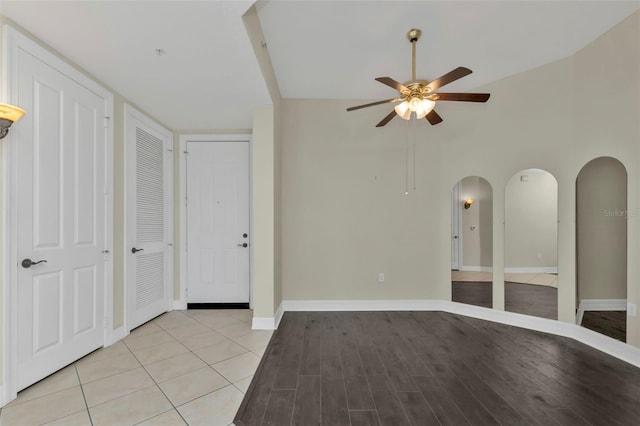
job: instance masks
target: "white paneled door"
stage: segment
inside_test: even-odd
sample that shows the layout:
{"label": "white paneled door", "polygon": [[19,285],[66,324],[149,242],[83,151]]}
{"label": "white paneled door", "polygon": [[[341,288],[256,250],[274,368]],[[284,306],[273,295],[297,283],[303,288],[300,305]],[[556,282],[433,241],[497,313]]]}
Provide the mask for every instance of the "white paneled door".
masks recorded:
{"label": "white paneled door", "polygon": [[17,279],[17,390],[22,389],[103,345],[105,336],[104,288],[105,284],[105,177],[106,112],[104,99],[28,53],[20,50],[17,59],[17,97],[20,105],[27,113],[16,130],[15,151],[16,201]]}
{"label": "white paneled door", "polygon": [[172,281],[173,248],[172,241],[172,134],[135,109],[126,106],[127,179],[127,279],[128,329],[132,329],[171,309],[173,300]]}
{"label": "white paneled door", "polygon": [[249,141],[217,142],[197,142],[189,141],[187,146],[187,251],[188,303],[249,303],[250,291],[250,275],[249,186]]}

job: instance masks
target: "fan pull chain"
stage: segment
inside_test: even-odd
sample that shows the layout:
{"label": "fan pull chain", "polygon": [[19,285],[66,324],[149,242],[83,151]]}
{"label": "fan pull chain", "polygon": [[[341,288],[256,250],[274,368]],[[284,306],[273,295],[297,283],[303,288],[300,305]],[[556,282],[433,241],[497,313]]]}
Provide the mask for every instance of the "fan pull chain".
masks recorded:
{"label": "fan pull chain", "polygon": [[409,194],[408,188],[409,184],[408,185],[409,177],[408,163],[409,161],[408,155],[409,147],[409,131],[408,126],[409,122],[407,121],[406,120],[405,128],[406,132],[405,145],[405,195]]}
{"label": "fan pull chain", "polygon": [[413,153],[412,151],[413,159],[413,189],[415,192],[416,188],[416,122],[417,120],[414,116],[413,123]]}

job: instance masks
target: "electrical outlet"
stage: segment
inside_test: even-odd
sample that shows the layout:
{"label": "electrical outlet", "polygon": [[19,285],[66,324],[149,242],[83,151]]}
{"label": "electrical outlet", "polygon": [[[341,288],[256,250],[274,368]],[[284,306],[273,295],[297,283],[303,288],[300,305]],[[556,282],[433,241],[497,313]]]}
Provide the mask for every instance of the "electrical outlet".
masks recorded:
{"label": "electrical outlet", "polygon": [[378,274],[378,282],[380,283],[384,283],[385,281],[385,277],[384,272],[383,274],[382,272]]}
{"label": "electrical outlet", "polygon": [[635,317],[637,314],[637,305],[633,303],[627,303],[627,315],[633,317]]}

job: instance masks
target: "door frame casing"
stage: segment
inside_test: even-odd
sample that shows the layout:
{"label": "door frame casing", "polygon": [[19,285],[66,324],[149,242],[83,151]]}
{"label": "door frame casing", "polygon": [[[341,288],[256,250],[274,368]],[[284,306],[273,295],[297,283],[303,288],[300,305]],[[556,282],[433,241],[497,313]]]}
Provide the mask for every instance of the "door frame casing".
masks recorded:
{"label": "door frame casing", "polygon": [[[179,187],[178,191],[179,209],[180,243],[179,254],[180,276],[180,284],[179,299],[174,300],[174,309],[178,309],[182,310],[187,309],[187,293],[188,285],[187,262],[188,257],[187,248],[187,198],[187,142],[213,143],[220,142],[247,142],[249,149],[248,163],[249,181],[249,220],[250,236],[253,224],[252,191],[252,134],[181,134],[179,137],[179,167],[180,171],[179,176]],[[251,309],[253,306],[253,245],[249,245],[249,302]]]}
{"label": "door frame casing", "polygon": [[[124,225],[123,252],[125,257],[123,266],[124,286],[124,319],[125,333],[129,334],[131,327],[131,303],[130,296],[131,290],[129,286],[136,284],[129,279],[131,258],[129,252],[131,244],[131,220],[129,213],[130,199],[132,191],[135,187],[135,177],[131,175],[131,159],[129,155],[130,143],[135,145],[136,141],[128,138],[129,130],[132,120],[136,120],[162,136],[168,138],[171,151],[173,152],[173,133],[165,127],[128,103],[125,103],[124,108],[123,126],[124,132],[124,186],[125,190],[124,205]],[[170,155],[167,163],[169,176],[165,184],[165,195],[169,198],[166,203],[169,207],[165,209],[165,230],[168,236],[164,239],[174,245],[174,172],[173,155]],[[169,301],[167,305],[167,311],[172,310],[175,297],[173,280],[174,276],[174,255],[175,251],[172,245],[171,258],[165,278],[165,294],[169,294]]]}
{"label": "door frame casing", "polygon": [[[8,24],[3,24],[2,29],[3,33],[2,60],[3,66],[2,85],[3,101],[17,105],[18,81],[18,71],[17,56],[19,49],[31,55],[55,70],[103,99],[105,112],[104,123],[104,192],[104,249],[112,252],[104,256],[105,265],[104,276],[104,332],[103,341],[104,347],[112,344],[117,336],[113,329],[113,126],[113,111],[114,107],[113,94],[95,81],[50,51],[40,45]],[[0,387],[0,407],[17,397],[18,331],[17,314],[18,305],[17,294],[18,257],[17,212],[17,196],[19,189],[17,174],[17,151],[13,146],[20,141],[13,139],[19,136],[19,123],[11,128],[9,135],[0,143],[2,152],[2,229],[3,236],[2,247],[2,370],[2,381]]]}

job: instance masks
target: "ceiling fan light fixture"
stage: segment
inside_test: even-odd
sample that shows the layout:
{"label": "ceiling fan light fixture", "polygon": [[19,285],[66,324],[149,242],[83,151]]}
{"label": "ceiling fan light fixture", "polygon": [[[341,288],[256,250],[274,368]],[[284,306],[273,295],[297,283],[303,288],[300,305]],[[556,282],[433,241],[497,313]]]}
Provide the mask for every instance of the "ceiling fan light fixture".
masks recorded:
{"label": "ceiling fan light fixture", "polygon": [[437,92],[440,88],[472,73],[470,69],[460,66],[434,80],[416,79],[416,44],[422,32],[418,29],[411,29],[406,35],[412,46],[412,67],[411,80],[402,84],[389,77],[379,77],[374,80],[394,89],[398,92],[398,97],[347,108],[347,111],[351,111],[383,104],[401,102],[395,105],[394,109],[378,123],[375,127],[383,127],[393,119],[396,115],[405,120],[410,120],[414,111],[417,119],[426,118],[432,126],[443,122],[442,118],[434,109],[436,101],[486,102],[491,95],[487,93],[441,93]]}
{"label": "ceiling fan light fixture", "polygon": [[432,111],[435,105],[435,102],[428,99],[421,99],[417,97],[414,97],[409,100],[406,100],[395,106],[394,110],[396,111],[397,115],[406,120],[410,120],[412,111],[416,113],[416,118],[419,119],[423,118]]}
{"label": "ceiling fan light fixture", "polygon": [[421,119],[423,118],[433,110],[435,106],[435,102],[428,99],[424,99],[420,101],[418,106],[415,110],[416,115],[417,119]]}
{"label": "ceiling fan light fixture", "polygon": [[397,114],[397,115],[406,120],[409,120],[411,115],[412,110],[411,109],[410,104],[408,101],[404,101],[394,107],[394,109]]}

